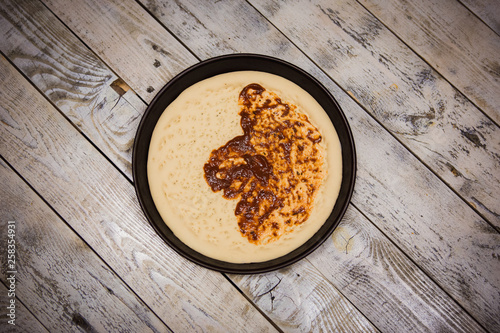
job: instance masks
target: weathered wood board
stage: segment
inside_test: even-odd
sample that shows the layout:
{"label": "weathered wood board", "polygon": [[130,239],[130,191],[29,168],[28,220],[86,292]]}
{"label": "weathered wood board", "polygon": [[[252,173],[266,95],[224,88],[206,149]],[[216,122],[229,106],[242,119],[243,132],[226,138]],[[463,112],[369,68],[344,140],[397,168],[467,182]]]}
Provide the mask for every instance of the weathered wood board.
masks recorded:
{"label": "weathered wood board", "polygon": [[72,122],[81,131],[92,138],[92,142],[106,154],[116,156],[114,162],[126,175],[131,175],[131,166],[132,146],[137,126],[146,107],[143,101],[90,50],[65,28],[63,24],[39,1],[16,1],[4,0],[0,10],[0,30],[4,32],[4,37],[0,39],[0,50],[37,85],[37,86]]}
{"label": "weathered wood board", "polygon": [[[43,2],[79,36],[92,36],[92,38],[85,38],[85,43],[107,64],[114,69],[119,70],[118,75],[126,82],[134,82],[130,87],[148,103],[166,82],[185,68],[196,63],[197,59],[173,36],[158,23],[151,19],[150,15],[134,0],[111,0],[104,2],[97,0],[81,1],[77,0],[65,1],[50,0]],[[121,72],[120,68],[127,69]]]}
{"label": "weathered wood board", "polygon": [[[285,332],[379,332],[376,327],[363,317],[359,315],[359,310],[354,307],[308,260],[303,260],[287,268],[268,273],[256,275],[230,275],[242,291],[246,293],[259,308],[263,311]],[[384,327],[380,327],[380,331],[385,331]]]}
{"label": "weathered wood board", "polygon": [[466,8],[456,0],[387,1],[379,0],[359,0],[362,5],[428,63],[456,88],[498,124],[500,123],[500,37]]}
{"label": "weathered wood board", "polygon": [[500,7],[497,0],[460,0],[461,3],[465,5],[468,9],[476,15],[484,22],[494,31],[500,36]]}
{"label": "weathered wood board", "polygon": [[384,332],[421,331],[440,332],[484,332],[483,328],[471,317],[413,262],[362,214],[354,208],[347,211],[347,215],[329,240],[307,259],[350,300],[354,303],[362,313],[374,314],[368,318]]}
{"label": "weathered wood board", "polygon": [[[15,221],[16,269],[16,295],[42,323],[44,327],[54,332],[101,331],[169,332],[168,327],[153,313],[144,304],[92,250],[28,187],[18,175],[0,160],[0,182],[4,185],[0,197],[3,206],[0,212],[0,230],[7,231],[7,221]],[[7,253],[7,242],[4,236],[0,248],[1,253]],[[7,283],[7,274],[2,273],[0,277],[3,283]]]}
{"label": "weathered wood board", "polygon": [[10,309],[6,309],[10,304],[10,298],[8,296],[11,287],[7,288],[4,284],[0,283],[0,322],[0,327],[2,328],[2,332],[9,333],[42,333],[49,332],[33,315],[22,303],[17,297],[15,300],[15,317],[7,316],[10,315]]}

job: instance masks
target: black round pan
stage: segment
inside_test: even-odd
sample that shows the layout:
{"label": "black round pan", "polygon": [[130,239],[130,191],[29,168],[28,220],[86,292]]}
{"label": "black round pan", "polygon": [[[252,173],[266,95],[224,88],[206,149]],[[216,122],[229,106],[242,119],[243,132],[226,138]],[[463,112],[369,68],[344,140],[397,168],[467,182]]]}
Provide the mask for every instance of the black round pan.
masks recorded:
{"label": "black round pan", "polygon": [[[139,126],[135,139],[133,150],[133,175],[136,192],[142,208],[148,220],[157,232],[173,249],[186,258],[206,268],[229,273],[244,274],[265,272],[281,268],[291,264],[307,256],[325,241],[332,233],[344,215],[350,200],[354,186],[356,170],[356,158],[354,142],[351,131],[345,116],[335,99],[323,85],[313,77],[301,69],[285,61],[267,56],[252,54],[232,54],[209,59],[201,62],[187,69],[175,77],[162,88],[147,108]],[[157,121],[168,105],[184,90],[197,82],[219,74],[244,70],[250,70],[266,72],[281,76],[299,85],[315,98],[328,114],[337,132],[341,143],[343,167],[342,180],[339,196],[329,217],[320,229],[305,243],[295,250],[281,257],[264,262],[239,264],[221,261],[210,258],[195,251],[179,240],[165,224],[155,206],[149,188],[147,176],[147,163],[150,140]]]}

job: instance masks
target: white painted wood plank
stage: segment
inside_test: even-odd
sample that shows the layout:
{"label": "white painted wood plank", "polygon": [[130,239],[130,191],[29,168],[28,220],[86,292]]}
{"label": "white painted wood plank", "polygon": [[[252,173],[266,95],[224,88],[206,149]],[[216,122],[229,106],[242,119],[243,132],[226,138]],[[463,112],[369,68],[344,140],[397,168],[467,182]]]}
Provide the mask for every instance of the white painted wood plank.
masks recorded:
{"label": "white painted wood plank", "polygon": [[4,34],[0,41],[0,50],[35,83],[40,90],[83,132],[92,137],[92,141],[106,154],[116,156],[114,162],[126,175],[131,175],[132,144],[138,124],[146,106],[142,100],[119,78],[71,33],[67,29],[40,1],[27,1],[3,0],[0,9],[0,29]]}
{"label": "white painted wood plank", "polygon": [[463,311],[459,305],[454,301],[403,253],[357,210],[351,207],[347,212],[345,218],[328,241],[307,259],[327,278],[364,313],[377,314],[369,318],[378,327],[383,328],[384,332],[418,331],[441,332],[484,332],[483,328]]}
{"label": "white painted wood plank", "polygon": [[461,94],[405,45],[359,4],[348,1],[319,1],[315,3],[299,1],[265,1],[255,0],[250,2],[324,70],[345,90],[413,152],[494,225],[500,231],[500,213],[497,199],[500,195],[500,141],[499,128]]}
{"label": "white painted wood plank", "polygon": [[[132,185],[91,144],[84,140],[72,125],[59,113],[2,57],[0,68],[0,108],[1,126],[0,153],[44,198],[99,255],[173,331],[231,330],[268,332],[276,330],[221,274],[204,269],[182,258],[166,245],[145,220],[138,203]],[[248,322],[252,322],[252,327],[247,326]]]}
{"label": "white painted wood plank", "polygon": [[15,305],[15,319],[13,322],[11,317],[7,316],[11,312],[7,308],[10,304],[10,298],[8,297],[9,289],[4,286],[1,282],[0,284],[0,327],[2,328],[2,332],[9,333],[19,333],[23,332],[30,333],[49,332],[33,315],[21,302],[18,298],[16,298]]}
{"label": "white painted wood plank", "polygon": [[285,332],[379,332],[376,328],[362,316],[359,315],[359,311],[349,301],[307,260],[302,260],[290,267],[268,273],[256,275],[229,275],[237,284],[252,300],[263,311]]}
{"label": "white painted wood plank", "polygon": [[458,0],[463,4],[472,12],[476,15],[482,20],[494,31],[500,36],[500,7],[497,0]]}
{"label": "white painted wood plank", "polygon": [[[197,1],[184,1],[180,3],[165,1],[150,1],[145,5],[171,31],[181,38],[188,47],[203,58],[215,56],[230,51],[250,51],[273,55],[286,59],[309,71],[324,83],[337,98],[348,114],[357,142],[362,142],[364,148],[359,155],[358,168],[364,171],[357,181],[371,184],[370,188],[356,188],[358,199],[357,206],[371,213],[376,223],[387,228],[400,228],[401,232],[390,234],[397,243],[409,244],[412,248],[411,257],[419,263],[423,263],[426,271],[432,266],[433,277],[464,304],[480,313],[485,309],[498,303],[498,281],[495,277],[495,269],[488,268],[482,273],[486,277],[494,277],[488,288],[494,293],[484,292],[481,283],[473,283],[469,287],[470,276],[475,276],[478,272],[459,266],[465,262],[461,255],[453,258],[457,265],[450,273],[447,260],[434,260],[433,251],[446,252],[451,244],[463,253],[467,251],[470,264],[489,266],[493,257],[498,254],[498,246],[487,250],[471,239],[482,239],[489,247],[498,242],[495,232],[483,221],[478,224],[487,230],[485,239],[482,231],[477,231],[471,220],[482,220],[434,176],[378,125],[337,86],[275,30],[257,13],[245,3],[226,2],[206,3],[203,7]],[[444,219],[465,225],[451,240],[442,240],[434,234],[446,235],[447,227],[435,226],[435,220],[431,214],[412,215],[410,220],[404,219],[403,223],[407,223],[422,233],[417,237],[410,228],[402,229],[397,215],[386,213],[392,209],[404,210],[407,206],[412,211],[420,212],[422,207],[432,207],[433,211],[440,211],[442,203],[452,207],[444,213]],[[353,303],[373,320],[392,318],[394,322],[405,322],[406,314],[388,310],[369,304],[365,306],[366,299],[359,298]],[[395,304],[409,301],[397,295],[375,294],[369,283],[376,285],[389,277],[374,276],[366,282],[367,293],[391,309]],[[476,300],[460,294],[464,287],[473,289],[481,293],[479,304],[475,304]],[[411,182],[407,181],[406,169],[400,170],[402,166],[410,165],[413,172]],[[382,185],[376,181],[378,176],[389,180]],[[367,203],[368,199],[378,204],[373,207]],[[432,248],[426,237],[431,234]],[[422,276],[415,267],[416,276]],[[423,279],[420,283],[424,284],[430,281]],[[397,159],[386,157],[390,155],[398,157]],[[419,191],[428,194],[423,197]],[[224,20],[229,16],[234,20]],[[464,243],[462,237],[469,240]],[[458,323],[458,327],[467,326]],[[357,276],[350,276],[353,281]],[[449,319],[439,318],[445,322]],[[216,24],[223,21],[224,25]],[[384,287],[390,289],[390,284]]]}
{"label": "white painted wood plank", "polygon": [[[308,71],[325,84],[338,100],[346,112],[354,132],[356,143],[364,148],[357,153],[359,158],[357,183],[362,183],[362,187],[356,186],[356,205],[371,216],[372,220],[397,243],[402,245],[404,251],[410,250],[410,257],[416,262],[463,305],[474,313],[483,315],[485,311],[494,314],[498,298],[499,283],[495,271],[498,266],[493,259],[498,255],[498,234],[458,198],[402,146],[379,126],[348,96],[307,59],[250,7],[244,3],[229,2],[201,5],[195,1],[179,3],[149,1],[147,8],[174,33],[180,36],[186,45],[197,54],[209,57],[218,55],[229,50],[248,51],[250,44],[254,52],[277,56],[293,62]],[[451,237],[446,237],[450,224],[442,226],[436,223],[436,217],[453,222],[450,226],[461,225]],[[436,258],[435,252],[448,253],[451,245],[459,252],[451,255],[454,266],[450,268],[447,258]],[[488,282],[487,292],[477,276],[478,271]],[[394,210],[401,211],[406,209],[412,213],[401,218]],[[420,214],[422,207],[428,207],[426,214]],[[232,17],[233,21],[224,21],[224,17]],[[252,34],[244,33],[253,26]],[[374,317],[384,315],[373,311]],[[226,23],[222,26],[215,23],[221,21]],[[440,212],[443,206],[447,207],[446,211]],[[415,236],[414,229],[420,234]],[[363,312],[371,318],[369,312]],[[398,318],[398,314],[394,313],[394,318]],[[493,318],[493,325],[498,322]],[[466,289],[475,291],[470,293]]]}
{"label": "white painted wood plank", "polygon": [[152,99],[163,85],[176,74],[198,61],[179,42],[158,23],[136,2],[132,0],[111,0],[107,1],[93,0],[48,0],[43,2],[90,47],[105,62],[112,68],[116,70],[118,75],[126,82],[131,82],[131,88],[147,102]]}
{"label": "white painted wood plank", "polygon": [[391,1],[379,0],[358,0],[361,4],[445,78],[462,93],[494,120],[499,125],[500,121],[500,37],[461,4],[455,0],[422,0],[418,1],[396,0]]}
{"label": "white painted wood plank", "polygon": [[[76,125],[100,148],[107,153],[112,161],[120,160],[120,146],[116,145],[107,150],[105,143],[112,140],[100,140],[101,131],[93,129],[90,125],[94,125],[97,129],[108,126],[99,122],[105,118],[96,119],[83,108],[79,108],[80,103],[86,106],[88,103],[77,94],[70,94],[71,90],[78,91],[86,87],[60,87],[58,82],[71,80],[74,75],[70,65],[64,66],[64,70],[58,71],[59,76],[48,84],[43,78],[49,70],[40,72],[36,75],[32,75],[39,57],[44,59],[43,64],[49,64],[50,68],[60,67],[59,61],[63,60],[65,64],[70,62],[65,59],[73,59],[80,49],[67,31],[52,24],[42,24],[46,22],[53,22],[54,18],[44,7],[25,3],[22,11],[13,6],[4,16],[4,22],[9,22],[8,31],[8,41],[5,41],[3,51],[10,56],[12,61],[21,67],[22,71],[56,104],[60,105],[63,111],[73,115],[72,120],[77,119]],[[333,318],[342,321],[344,326],[353,331],[373,331],[374,329],[365,318],[351,306],[344,297],[343,301],[336,302],[319,313],[314,312],[315,324],[329,331],[330,326],[336,327],[337,321],[328,319],[332,313],[339,314]],[[127,114],[128,109],[116,110],[109,107],[117,103],[113,100],[107,101],[104,97],[99,103],[103,109]],[[324,281],[321,290],[337,297],[342,297],[334,287]],[[311,284],[306,275],[297,286],[301,289],[317,290]],[[31,17],[36,17],[37,25],[35,30],[20,24]],[[124,133],[128,132],[135,133],[135,126],[132,122],[128,122],[121,128]],[[53,42],[50,38],[53,34],[51,30],[57,30],[58,43]],[[64,89],[68,93],[57,95],[51,94],[52,90]],[[307,308],[299,309],[304,318],[309,318],[309,312]],[[105,83],[97,88],[103,90],[111,90]],[[37,54],[32,61],[26,62],[21,59],[31,58],[31,54]],[[286,312],[281,324],[285,326],[288,321]],[[88,58],[98,63],[89,53]],[[113,137],[115,133],[108,131],[107,134]],[[94,77],[90,76],[86,81],[93,81]],[[75,45],[72,47],[61,47],[61,45]],[[57,61],[50,54],[57,54]],[[82,123],[90,124],[87,128]],[[310,297],[315,297],[312,291]],[[109,126],[114,126],[112,121]],[[59,49],[65,49],[64,53]],[[69,95],[73,98],[65,98]],[[295,294],[288,297],[293,298]],[[107,69],[102,65],[103,70]],[[306,325],[306,320],[302,325]]]}
{"label": "white painted wood plank", "polygon": [[494,331],[500,324],[497,314],[500,309],[500,278],[498,274],[500,263],[496,258],[500,255],[500,234],[488,224],[469,207],[455,197],[454,193],[440,182],[436,176],[417,163],[416,158],[392,139],[389,134],[371,120],[363,119],[362,125],[365,131],[380,139],[376,144],[368,138],[364,140],[357,140],[358,165],[366,165],[366,168],[359,168],[356,186],[352,201],[358,207],[392,240],[435,281],[483,325]]}
{"label": "white painted wood plank", "polygon": [[[106,265],[23,181],[19,176],[0,160],[0,183],[4,184],[0,196],[2,207],[0,218],[1,241],[0,246],[1,253],[7,253],[7,221],[15,221],[16,268],[16,294],[30,309],[49,331],[65,332],[92,331],[108,332],[112,331],[129,332],[171,332],[168,328]],[[7,273],[0,274],[3,283],[7,283]]]}

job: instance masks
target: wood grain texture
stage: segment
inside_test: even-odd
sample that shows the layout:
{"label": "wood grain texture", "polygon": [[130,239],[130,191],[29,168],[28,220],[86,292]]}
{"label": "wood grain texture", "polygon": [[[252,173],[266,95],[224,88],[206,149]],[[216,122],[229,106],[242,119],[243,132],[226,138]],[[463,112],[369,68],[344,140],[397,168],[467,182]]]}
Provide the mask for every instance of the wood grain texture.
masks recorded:
{"label": "wood grain texture", "polygon": [[[480,314],[489,307],[494,307],[487,316],[491,316],[494,324],[499,285],[495,270],[498,266],[494,260],[498,253],[498,238],[494,230],[490,227],[446,187],[415,158],[380,127],[346,94],[309,61],[261,16],[244,3],[235,4],[234,2],[201,5],[194,1],[184,1],[180,4],[167,1],[148,1],[145,6],[174,33],[180,36],[189,48],[201,56],[211,57],[227,50],[244,50],[250,44],[256,52],[278,56],[294,63],[307,70],[326,85],[346,111],[358,145],[364,148],[358,152],[359,163],[357,183],[370,185],[361,187],[356,186],[356,204],[362,210],[370,213],[375,223],[386,230],[399,230],[390,234],[392,240],[405,245],[404,250],[411,247],[411,258],[423,266],[426,272],[431,271],[435,279],[470,309],[476,307],[475,312]],[[373,321],[383,317],[408,323],[403,312],[397,313],[397,304],[407,302],[404,298],[373,293],[387,308],[363,305],[364,299],[360,298],[352,301]],[[431,207],[431,212],[440,212],[442,205],[451,207],[437,216],[447,221],[453,221],[464,226],[450,239],[445,238],[449,225],[439,225],[432,214],[419,214],[423,207]],[[461,254],[452,256],[457,265],[449,270],[446,258],[436,259],[435,251],[448,253],[453,245]],[[399,216],[392,211],[393,207],[408,207],[413,213],[410,219],[399,220]],[[481,281],[472,277],[477,276],[478,272],[489,281],[488,291],[484,291]],[[223,21],[224,17],[232,17],[234,21],[228,22],[222,27],[213,22]],[[380,277],[374,277],[365,283],[369,286],[371,282],[378,285]],[[253,26],[253,34],[244,34],[248,26]],[[465,268],[460,267],[466,257],[470,261]],[[479,292],[478,301],[469,295]],[[473,288],[473,293],[463,293],[465,289]],[[428,317],[421,322],[433,321]],[[414,230],[418,230],[419,236],[415,235]],[[276,46],[281,46],[278,54]],[[481,228],[487,230],[485,236]],[[367,292],[375,290],[367,287]],[[376,326],[383,330],[387,327]],[[408,173],[412,179],[408,182]],[[444,317],[443,322],[450,321]],[[410,225],[411,229],[403,226]]]}
{"label": "wood grain texture", "polygon": [[[364,165],[364,168],[358,168],[357,180],[352,202],[410,258],[427,274],[482,324],[493,331],[500,327],[500,322],[496,314],[500,311],[500,278],[498,274],[500,270],[500,234],[475,212],[461,200],[432,173],[420,164],[415,157],[398,143],[372,119],[367,117],[354,126],[363,127],[366,134],[372,133],[362,141],[355,137],[358,160],[358,165]],[[369,138],[378,137],[377,143]],[[353,119],[350,124],[358,122]]]}
{"label": "wood grain texture", "polygon": [[[405,148],[392,137],[355,103],[352,97],[344,92],[319,69],[267,22],[263,17],[244,2],[219,2],[202,6],[193,0],[176,3],[168,1],[148,1],[145,6],[176,35],[181,35],[185,44],[197,54],[209,57],[219,55],[219,50],[243,50],[251,44],[255,52],[277,56],[300,66],[317,78],[331,91],[345,111],[353,131],[358,152],[358,170],[354,200],[359,209],[370,216],[371,220],[381,229],[429,275],[468,310],[496,326],[499,297],[499,283],[496,272],[499,268],[497,261],[498,255],[498,233],[476,214]],[[388,305],[407,302],[402,298],[373,293],[371,297],[377,297],[388,309],[371,307],[372,311],[362,312],[374,321],[380,318],[393,318],[394,322],[398,321],[405,322],[405,314],[391,311],[392,307]],[[223,26],[213,23],[224,20],[224,16],[234,18]],[[363,308],[363,299],[352,300],[357,308]],[[253,26],[252,34],[245,33],[249,26]],[[455,230],[450,236],[449,228]],[[385,327],[378,326],[383,332]],[[450,267],[448,260],[454,263]],[[380,283],[374,278],[373,283]],[[403,213],[408,208],[408,214]]]}
{"label": "wood grain texture", "polygon": [[472,12],[480,18],[484,22],[494,31],[500,36],[500,7],[497,0],[458,0],[463,4]]}
{"label": "wood grain texture", "polygon": [[41,2],[24,0],[18,1],[3,0],[0,9],[0,29],[5,34],[0,40],[0,49],[82,132],[91,137],[93,142],[106,154],[116,156],[114,162],[126,175],[131,175],[131,158],[133,141],[138,124],[146,106],[135,93],[70,32]]}
{"label": "wood grain texture", "polygon": [[[337,323],[328,318],[332,312],[339,314],[334,318],[339,318],[344,321],[343,317],[348,315],[351,318],[357,317],[345,322],[343,326],[351,324],[350,329],[356,330],[357,326],[351,326],[355,323],[361,323],[363,327],[370,327],[368,321],[358,312],[345,300],[342,302],[338,302],[329,311],[312,313],[312,316],[317,317],[314,321],[315,325],[325,325],[328,329],[329,325],[337,326]],[[79,48],[75,47],[65,47],[65,45],[76,43],[68,32],[61,27],[57,33],[58,38],[58,42],[50,43],[50,52],[60,54],[63,59],[70,58],[74,58],[73,52],[78,52]],[[26,32],[10,38],[18,41],[18,45],[24,45],[29,44],[22,39],[28,39],[32,44],[43,44],[47,49],[47,44],[44,40],[44,33],[37,33],[38,29],[42,31],[45,27],[42,25],[35,30]],[[29,17],[32,15],[44,16],[37,19],[37,22],[49,22],[54,19],[50,13],[43,8],[25,6],[26,16]],[[77,122],[77,126],[82,129],[83,133],[93,140],[97,147],[101,148],[104,142],[99,141],[98,133],[90,128],[80,127]],[[24,58],[26,53],[29,53],[29,48],[17,48],[6,48],[9,54],[15,54],[14,62],[16,58]],[[120,147],[114,147],[110,150],[102,149],[113,162],[121,157],[116,153],[120,151]],[[9,21],[23,22],[25,17],[11,10],[8,14],[12,17]],[[130,122],[123,126],[122,131],[135,133],[135,128],[134,123]],[[331,294],[342,297],[335,288],[331,285],[326,284],[324,288]],[[94,121],[90,114],[82,113],[83,121],[90,117],[93,124],[95,121],[95,128],[100,128],[99,118]],[[72,73],[70,69],[58,73],[60,78],[71,77]],[[112,100],[108,101],[103,99],[101,103],[103,108],[109,108],[109,104],[113,105],[115,102]],[[29,76],[35,84],[44,86],[44,82],[37,80],[37,77]],[[302,314],[309,319],[309,309],[300,309]],[[54,97],[49,93],[51,88],[43,90],[51,101]],[[64,106],[72,101],[61,98],[59,101]],[[10,29],[9,35],[14,36],[14,29]],[[324,328],[322,326],[315,326],[316,331]],[[29,67],[23,69],[24,73],[29,73]],[[310,283],[306,283],[307,279],[302,279],[310,289]],[[53,58],[48,62],[55,62]],[[280,312],[278,308],[276,312]],[[285,319],[282,323],[286,323]]]}
{"label": "wood grain texture", "polygon": [[314,253],[308,257],[309,261],[347,297],[355,304],[362,313],[370,313],[377,314],[370,318],[374,324],[385,332],[484,332],[484,329],[480,326],[454,301],[403,253],[357,210],[350,206],[345,217],[330,239]]}
{"label": "wood grain texture", "polygon": [[419,55],[462,93],[496,122],[500,125],[500,37],[461,4],[455,0],[427,0],[419,1],[395,0],[391,1],[373,0],[358,0],[361,4]]}
{"label": "wood grain texture", "polygon": [[479,110],[360,5],[349,1],[319,1],[315,3],[300,1],[265,1],[255,0],[250,2],[341,86],[344,91],[348,91],[357,101],[415,154],[492,223],[499,231],[500,227],[500,213],[497,199],[500,195],[500,139],[498,126],[492,122]]}
{"label": "wood grain texture", "polygon": [[252,275],[229,275],[245,293],[251,297],[252,301],[274,321],[282,329],[286,332],[378,332],[377,328],[359,314],[359,310],[354,307],[308,260],[303,260],[290,267],[273,272],[251,276]]}
{"label": "wood grain texture", "polygon": [[[168,328],[106,265],[12,170],[0,161],[0,181],[4,186],[0,196],[3,208],[0,212],[0,230],[7,231],[7,221],[16,221],[16,294],[49,331],[60,332],[97,331],[142,332],[171,332]],[[1,233],[0,252],[7,253],[6,231]],[[0,279],[7,284],[7,274],[2,272]]]}
{"label": "wood grain texture", "polygon": [[[91,144],[84,140],[72,125],[68,122],[2,57],[0,67],[0,108],[1,126],[0,153],[44,198],[60,215],[99,255],[173,331],[234,330],[243,331],[254,330],[268,332],[276,330],[221,274],[204,269],[183,259],[164,243],[147,222],[141,211],[132,186]],[[248,327],[247,322],[253,322],[252,328]]]}
{"label": "wood grain texture", "polygon": [[181,44],[133,0],[120,1],[116,0],[107,1],[91,0],[48,0],[43,2],[77,35],[112,68],[126,82],[131,82],[131,88],[147,102],[151,100],[166,82],[179,72],[198,61]]}
{"label": "wood grain texture", "polygon": [[[17,297],[15,303],[16,308],[15,310],[16,320],[14,321],[15,325],[9,324],[8,321],[12,319],[7,316],[7,306],[9,306],[10,298],[7,296],[9,291],[4,284],[0,283],[0,327],[4,333],[47,333],[49,332],[33,315],[21,302]],[[5,260],[2,260],[2,270],[5,266],[3,264]]]}

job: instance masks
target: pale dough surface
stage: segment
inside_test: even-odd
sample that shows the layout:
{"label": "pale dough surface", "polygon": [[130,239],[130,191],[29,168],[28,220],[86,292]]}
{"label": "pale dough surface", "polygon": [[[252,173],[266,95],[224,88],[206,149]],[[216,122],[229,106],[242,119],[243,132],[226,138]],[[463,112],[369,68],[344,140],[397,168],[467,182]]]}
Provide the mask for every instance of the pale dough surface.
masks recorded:
{"label": "pale dough surface", "polygon": [[[282,77],[262,72],[241,71],[218,75],[202,81],[188,88],[173,101],[162,114],[153,132],[149,150],[147,170],[151,193],[156,206],[164,221],[177,237],[187,245],[198,252],[215,259],[235,263],[262,262],[282,256],[297,248],[308,240],[320,228],[331,213],[340,189],[342,171],[341,148],[337,134],[327,114],[315,99],[296,84]],[[203,168],[212,150],[218,148],[234,137],[243,133],[240,124],[238,101],[239,93],[248,83],[257,83],[280,96],[282,100],[296,105],[300,111],[308,116],[312,124],[318,128],[322,135],[321,144],[326,148],[325,165],[327,175],[316,197],[315,204],[309,219],[299,226],[291,233],[284,235],[277,241],[264,245],[254,245],[241,235],[238,229],[237,219],[234,212],[237,201],[225,199],[220,192],[214,193],[205,181]]]}

